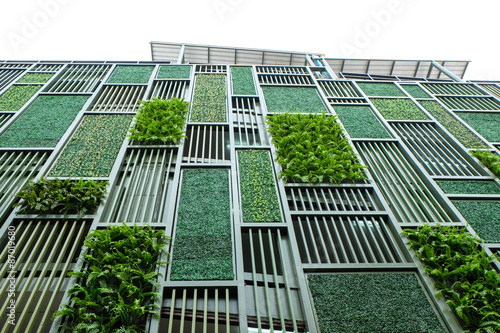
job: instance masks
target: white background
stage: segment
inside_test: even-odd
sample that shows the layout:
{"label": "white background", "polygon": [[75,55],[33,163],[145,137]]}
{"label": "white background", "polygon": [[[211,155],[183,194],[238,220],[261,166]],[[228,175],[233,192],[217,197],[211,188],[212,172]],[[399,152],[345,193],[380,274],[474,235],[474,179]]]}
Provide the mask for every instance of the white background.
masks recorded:
{"label": "white background", "polygon": [[407,59],[472,60],[466,75],[466,79],[500,80],[499,50],[500,0],[341,0],[286,1],[278,0],[180,0],[176,1],[138,0],[107,1],[103,0],[11,0],[7,3],[3,0],[0,9],[0,60],[151,60],[150,41],[161,41],[322,53],[329,57]]}

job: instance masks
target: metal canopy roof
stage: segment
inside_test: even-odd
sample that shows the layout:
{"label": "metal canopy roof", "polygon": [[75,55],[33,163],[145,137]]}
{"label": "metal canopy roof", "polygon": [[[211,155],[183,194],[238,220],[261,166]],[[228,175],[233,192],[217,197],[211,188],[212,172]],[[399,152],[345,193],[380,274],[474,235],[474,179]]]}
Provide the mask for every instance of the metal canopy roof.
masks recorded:
{"label": "metal canopy roof", "polygon": [[153,61],[170,61],[174,63],[214,64],[240,64],[263,65],[300,66],[307,65],[306,56],[313,54],[320,57],[324,55],[317,53],[272,50],[260,49],[254,49],[218,46],[177,43],[161,42],[150,42]]}
{"label": "metal canopy roof", "polygon": [[[356,73],[380,75],[387,75],[413,77],[420,77],[430,79],[449,79],[447,75],[433,65],[433,60],[407,60],[385,59],[357,59],[335,58],[324,58],[336,74],[340,72],[349,73]],[[463,78],[468,65],[470,61],[456,60],[434,60],[434,62],[446,68],[446,69],[460,78]]]}

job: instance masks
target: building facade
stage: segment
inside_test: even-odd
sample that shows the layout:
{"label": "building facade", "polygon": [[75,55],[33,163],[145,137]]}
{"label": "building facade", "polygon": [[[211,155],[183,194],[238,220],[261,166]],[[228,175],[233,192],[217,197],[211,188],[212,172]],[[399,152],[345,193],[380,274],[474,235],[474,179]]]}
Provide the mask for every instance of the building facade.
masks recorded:
{"label": "building facade", "polygon": [[[113,225],[150,225],[172,237],[163,256],[169,263],[158,268],[161,274],[158,283],[160,318],[148,318],[145,325],[147,332],[459,332],[463,325],[443,299],[437,298],[433,281],[401,232],[405,229],[415,229],[424,224],[458,226],[483,239],[482,248],[490,255],[500,250],[500,180],[470,153],[479,150],[500,153],[500,83],[462,80],[469,61],[334,59],[321,54],[151,42],[153,61],[138,62],[28,61],[0,61],[0,196],[2,245],[0,299],[2,310],[0,332],[56,332],[51,316],[68,299],[67,292],[76,281],[66,274],[82,266],[83,242],[90,231]],[[95,213],[82,215],[20,214],[15,195],[30,180],[42,177],[108,181],[107,196]],[[298,177],[289,170],[305,161],[286,159],[301,149],[320,150],[332,143],[328,140],[311,149],[292,128],[306,126],[304,132],[317,132],[303,118],[289,124],[280,115],[311,114],[340,127],[352,152],[348,166],[360,162],[365,179],[348,180],[356,171],[336,179],[344,168],[313,160]],[[140,144],[126,137],[142,100],[160,99],[183,98],[191,104],[184,138],[179,144]],[[299,141],[278,141],[280,126],[286,126]],[[311,177],[315,167],[336,170]]]}

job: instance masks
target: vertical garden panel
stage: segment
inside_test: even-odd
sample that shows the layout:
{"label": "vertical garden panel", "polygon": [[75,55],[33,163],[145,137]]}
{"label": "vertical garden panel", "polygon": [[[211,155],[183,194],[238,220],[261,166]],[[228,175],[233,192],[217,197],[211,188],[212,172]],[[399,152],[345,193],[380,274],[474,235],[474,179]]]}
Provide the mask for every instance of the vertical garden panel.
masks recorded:
{"label": "vertical garden panel", "polygon": [[3,93],[0,97],[0,111],[17,111],[34,95],[35,95],[42,86],[43,85],[13,85]]}
{"label": "vertical garden panel", "polygon": [[255,85],[253,80],[252,67],[246,66],[232,66],[231,68],[232,86],[233,90],[233,95],[256,95]]}
{"label": "vertical garden panel", "polygon": [[241,193],[242,216],[243,222],[282,222],[283,220],[280,211],[280,204],[277,194],[277,190],[269,151],[265,150],[238,150],[239,185]]}
{"label": "vertical garden panel", "polygon": [[197,280],[234,280],[231,217],[231,210],[229,180],[229,173],[227,169],[183,169],[182,174],[182,182],[177,213],[177,224],[175,230],[170,279],[190,281]]}
{"label": "vertical garden panel", "polygon": [[226,99],[226,75],[220,74],[197,74],[195,80],[195,85],[191,111],[190,122],[227,122]]}
{"label": "vertical garden panel", "polygon": [[84,117],[82,122],[50,171],[49,176],[56,177],[108,177],[114,163],[132,120],[132,116],[126,115],[92,115]]}

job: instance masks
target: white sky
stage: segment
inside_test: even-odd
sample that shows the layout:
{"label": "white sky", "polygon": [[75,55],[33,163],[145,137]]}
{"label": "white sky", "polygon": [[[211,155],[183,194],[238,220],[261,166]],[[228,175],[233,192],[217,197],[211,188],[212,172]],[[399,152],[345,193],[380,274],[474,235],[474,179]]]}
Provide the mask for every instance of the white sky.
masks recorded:
{"label": "white sky", "polygon": [[8,1],[4,0],[0,8],[0,59],[7,60],[151,60],[150,41],[161,41],[324,53],[328,57],[458,60],[472,60],[466,74],[466,79],[500,80],[499,43],[500,0],[320,0],[313,1],[277,0],[139,0],[108,1],[104,0],[28,0]]}

